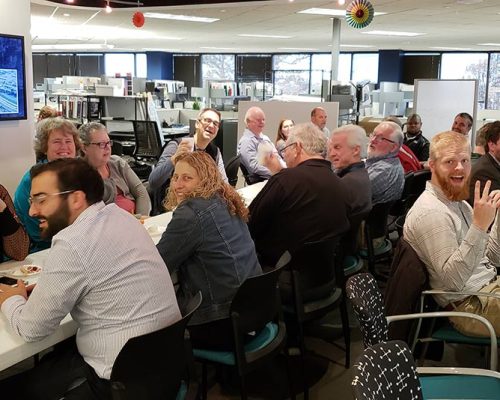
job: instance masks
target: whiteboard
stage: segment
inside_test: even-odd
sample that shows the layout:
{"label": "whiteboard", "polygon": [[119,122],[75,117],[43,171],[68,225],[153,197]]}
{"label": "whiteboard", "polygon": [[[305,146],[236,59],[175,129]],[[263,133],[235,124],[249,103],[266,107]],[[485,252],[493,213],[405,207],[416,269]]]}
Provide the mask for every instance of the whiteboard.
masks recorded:
{"label": "whiteboard", "polygon": [[473,118],[473,125],[470,134],[471,147],[474,143],[475,124],[477,109],[477,102],[478,80],[447,80],[415,79],[414,102],[414,109],[416,113],[420,115],[422,122],[422,131],[425,137],[429,139],[438,133],[451,130],[454,118],[458,114],[462,112],[468,112]]}

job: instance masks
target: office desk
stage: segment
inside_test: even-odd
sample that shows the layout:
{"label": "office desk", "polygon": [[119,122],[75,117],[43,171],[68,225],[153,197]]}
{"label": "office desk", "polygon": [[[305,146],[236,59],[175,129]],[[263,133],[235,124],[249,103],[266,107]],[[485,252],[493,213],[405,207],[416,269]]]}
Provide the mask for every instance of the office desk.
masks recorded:
{"label": "office desk", "polygon": [[[77,330],[77,325],[69,314],[64,318],[56,332],[41,341],[37,342],[27,343],[20,337],[11,330],[4,315],[0,313],[0,371],[5,369],[50,347],[74,335]],[[49,250],[45,250],[30,255],[23,261],[11,261],[0,264],[0,272],[9,269],[27,264],[35,264],[44,267],[46,258]],[[172,218],[172,212],[168,212],[160,215],[145,219],[144,224],[145,230],[155,225],[162,228],[167,226]],[[248,205],[264,186],[267,182],[260,182],[253,185],[247,186],[238,190]],[[156,245],[159,241],[163,232],[150,233],[151,238]]]}

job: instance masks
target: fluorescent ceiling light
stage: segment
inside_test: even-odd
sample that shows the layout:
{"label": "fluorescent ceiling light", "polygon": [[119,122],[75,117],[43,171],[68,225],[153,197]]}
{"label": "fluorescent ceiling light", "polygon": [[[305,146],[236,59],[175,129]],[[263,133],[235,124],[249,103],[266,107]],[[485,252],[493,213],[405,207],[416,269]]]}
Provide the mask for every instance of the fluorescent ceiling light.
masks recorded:
{"label": "fluorescent ceiling light", "polygon": [[218,18],[199,17],[195,16],[181,15],[161,13],[155,13],[148,12],[144,13],[144,17],[162,19],[174,20],[194,22],[212,23],[221,20]]}
{"label": "fluorescent ceiling light", "polygon": [[277,49],[280,50],[292,50],[309,51],[316,51],[320,49],[316,48],[309,48],[291,47],[281,47]]}
{"label": "fluorescent ceiling light", "polygon": [[[367,45],[353,44],[341,44],[340,47],[347,47],[364,48],[372,48],[375,46],[371,45]],[[327,45],[330,47],[333,45]]]}
{"label": "fluorescent ceiling light", "polygon": [[460,51],[471,50],[471,48],[467,48],[453,47],[428,47],[432,49],[443,50],[455,50]]}
{"label": "fluorescent ceiling light", "polygon": [[85,44],[79,43],[77,44],[63,44],[41,45],[35,45],[37,44],[32,45],[32,50],[87,50],[108,49],[113,49],[115,45],[107,44],[90,44],[92,43]]}
{"label": "fluorescent ceiling light", "polygon": [[389,31],[378,30],[374,30],[372,31],[360,32],[363,34],[375,35],[390,36],[400,36],[411,37],[423,35],[426,33],[407,32]]}
{"label": "fluorescent ceiling light", "polygon": [[491,46],[500,47],[500,43],[480,43],[477,45],[486,46]]}
{"label": "fluorescent ceiling light", "polygon": [[202,46],[199,48],[203,49],[218,50],[238,50],[235,48],[227,47],[223,47],[207,46]]}
{"label": "fluorescent ceiling light", "polygon": [[[307,14],[318,15],[339,16],[344,16],[346,15],[346,11],[342,9],[338,9],[318,8],[310,8],[308,9],[303,10],[296,12],[298,13]],[[381,12],[376,12],[375,11],[374,16],[383,15],[387,13]]]}
{"label": "fluorescent ceiling light", "polygon": [[239,34],[236,36],[245,37],[266,38],[287,39],[291,38],[294,36],[275,35],[256,34]]}

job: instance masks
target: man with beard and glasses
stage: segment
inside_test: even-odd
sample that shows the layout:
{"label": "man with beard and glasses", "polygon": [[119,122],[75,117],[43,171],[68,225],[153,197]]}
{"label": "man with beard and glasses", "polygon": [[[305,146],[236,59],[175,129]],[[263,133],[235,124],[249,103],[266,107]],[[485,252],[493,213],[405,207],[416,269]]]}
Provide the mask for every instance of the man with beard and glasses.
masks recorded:
{"label": "man with beard and glasses", "polygon": [[41,236],[53,241],[37,283],[29,298],[23,283],[20,279],[16,288],[0,284],[0,300],[1,310],[13,331],[27,342],[39,341],[55,332],[63,318],[69,313],[78,326],[76,337],[58,345],[52,353],[47,354],[35,368],[0,382],[0,397],[4,398],[15,395],[20,399],[111,399],[110,374],[116,357],[128,339],[158,330],[177,322],[181,317],[168,270],[145,229],[133,216],[114,204],[105,205],[102,200],[104,188],[102,179],[97,171],[82,159],[61,159],[32,167],[31,173],[30,215],[39,219]]}
{"label": "man with beard and glasses", "polygon": [[[474,209],[465,200],[469,198],[470,158],[470,146],[466,136],[455,132],[445,132],[434,136],[431,142],[429,165],[433,177],[408,213],[404,227],[404,237],[427,267],[431,288],[457,292],[500,293],[500,280],[497,276],[497,269],[500,265],[500,225],[499,220],[500,190],[490,191],[491,181],[487,181],[482,190],[478,181],[474,188]],[[500,300],[494,297],[453,295],[435,295],[436,300],[440,306],[459,311],[474,313],[486,317],[493,325],[497,335],[500,335]],[[452,318],[451,322],[462,333],[473,336],[488,336],[486,328],[479,321],[461,318]],[[489,235],[487,229],[494,222]]]}

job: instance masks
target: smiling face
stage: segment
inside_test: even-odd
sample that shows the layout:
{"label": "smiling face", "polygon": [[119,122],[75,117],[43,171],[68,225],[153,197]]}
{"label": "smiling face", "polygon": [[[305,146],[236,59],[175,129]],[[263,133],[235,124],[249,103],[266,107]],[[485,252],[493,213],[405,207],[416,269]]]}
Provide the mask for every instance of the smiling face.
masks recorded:
{"label": "smiling face", "polygon": [[260,135],[262,132],[265,126],[265,115],[263,111],[258,108],[255,108],[248,116],[246,123],[249,130],[256,135]]}
{"label": "smiling face", "polygon": [[439,157],[434,160],[429,161],[429,166],[432,172],[432,183],[440,187],[449,200],[456,201],[464,200],[469,198],[469,182],[471,169],[470,158],[470,152],[468,146],[452,145],[442,149],[439,154]]}
{"label": "smiling face", "polygon": [[345,168],[350,165],[360,161],[360,146],[355,146],[351,147],[348,142],[348,133],[339,133],[333,135],[330,140],[329,144],[328,153],[329,158],[336,170]]}
{"label": "smiling face", "polygon": [[100,143],[110,143],[110,139],[106,130],[95,130],[89,135],[90,143],[84,144],[83,149],[84,154],[85,152],[85,158],[89,164],[95,168],[98,168],[106,165],[110,158],[111,154],[111,144],[106,145],[102,150],[100,147]]}
{"label": "smiling face", "polygon": [[196,133],[197,137],[207,141],[212,141],[217,135],[219,129],[220,123],[219,117],[214,111],[208,110],[202,114],[196,122]]}
{"label": "smiling face", "polygon": [[47,151],[46,156],[49,161],[62,158],[76,158],[76,151],[74,139],[72,134],[61,129],[54,129],[49,135],[47,143]]}
{"label": "smiling face", "polygon": [[70,225],[70,209],[68,203],[68,197],[70,193],[66,194],[56,195],[53,194],[60,192],[58,185],[57,175],[53,172],[48,171],[37,176],[32,180],[31,191],[31,196],[33,200],[29,210],[29,215],[39,219],[40,236],[44,239],[49,239],[63,229]]}
{"label": "smiling face", "polygon": [[185,161],[180,161],[176,163],[174,173],[172,177],[172,187],[177,199],[177,203],[180,203],[182,201],[200,185],[200,178],[196,170]]}
{"label": "smiling face", "polygon": [[294,126],[294,122],[291,120],[285,120],[282,125],[281,131],[285,139],[285,141],[288,137],[291,130]]}

